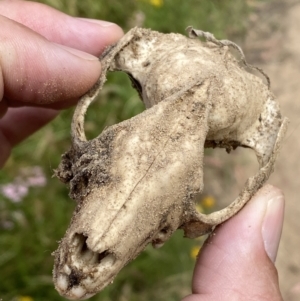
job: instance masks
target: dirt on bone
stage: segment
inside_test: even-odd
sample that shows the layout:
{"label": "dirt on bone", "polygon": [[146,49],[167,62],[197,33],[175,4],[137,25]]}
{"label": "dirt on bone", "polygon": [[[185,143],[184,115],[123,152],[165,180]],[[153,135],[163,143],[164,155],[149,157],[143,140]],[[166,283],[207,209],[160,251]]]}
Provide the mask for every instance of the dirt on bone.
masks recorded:
{"label": "dirt on bone", "polygon": [[[92,253],[105,254],[106,249],[112,252],[95,265],[84,265],[84,260],[78,260],[79,254],[67,254],[69,269],[79,268],[87,275],[93,271],[95,276],[92,280],[86,277],[82,280],[86,294],[95,294],[106,286],[129,261],[133,259],[150,243],[158,246],[167,240],[177,228],[183,228],[187,237],[193,238],[206,233],[238,212],[265,182],[272,171],[288,121],[281,117],[278,104],[268,86],[263,80],[247,72],[243,66],[255,68],[247,63],[241,49],[234,43],[226,40],[218,41],[210,34],[189,28],[193,33],[190,38],[179,34],[162,34],[148,29],[134,28],[129,32],[101,58],[102,74],[94,88],[81,98],[74,113],[72,124],[72,149],[63,159],[57,173],[65,182],[70,181],[71,197],[79,201],[69,228],[58,249],[59,254],[66,252],[65,246],[74,244],[74,235],[84,232],[86,248]],[[203,190],[203,158],[205,146],[222,147],[230,151],[239,146],[251,148],[255,151],[260,167],[257,173],[248,180],[238,196],[228,207],[207,215],[197,212],[193,197]],[[95,98],[105,82],[107,70],[122,71],[130,75],[147,109],[143,113],[106,129],[95,139],[87,141],[84,132],[84,116],[89,105]],[[56,275],[67,276],[57,260],[54,269]],[[242,64],[229,53],[231,48],[238,49]],[[56,286],[60,294],[69,297],[63,286]],[[197,36],[205,37],[209,42],[198,41]],[[74,273],[73,283],[79,282]],[[263,70],[256,68],[264,75]]]}

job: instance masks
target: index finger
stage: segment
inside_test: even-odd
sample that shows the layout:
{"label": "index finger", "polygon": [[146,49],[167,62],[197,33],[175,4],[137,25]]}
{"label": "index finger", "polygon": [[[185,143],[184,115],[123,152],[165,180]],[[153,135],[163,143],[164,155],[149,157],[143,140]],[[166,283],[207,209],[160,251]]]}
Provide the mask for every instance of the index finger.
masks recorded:
{"label": "index finger", "polygon": [[104,21],[75,18],[68,15],[46,5],[39,3],[29,1],[11,0],[2,0],[0,3],[0,14],[22,24],[43,36],[49,41],[64,45],[98,56],[100,55],[106,46],[116,42],[123,34],[123,32],[121,28],[115,24]]}

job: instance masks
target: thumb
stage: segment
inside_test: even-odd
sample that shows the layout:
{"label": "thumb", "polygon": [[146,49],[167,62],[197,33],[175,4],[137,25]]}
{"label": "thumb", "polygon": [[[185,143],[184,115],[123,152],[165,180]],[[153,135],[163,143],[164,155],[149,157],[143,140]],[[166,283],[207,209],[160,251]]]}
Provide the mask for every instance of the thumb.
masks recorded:
{"label": "thumb", "polygon": [[267,185],[258,192],[253,198],[237,215],[218,227],[208,238],[199,255],[194,273],[193,286],[193,294],[185,298],[184,301],[225,300],[262,300],[269,301],[282,300],[279,288],[277,271],[274,265],[282,229],[284,209],[284,199],[281,191],[269,185]]}

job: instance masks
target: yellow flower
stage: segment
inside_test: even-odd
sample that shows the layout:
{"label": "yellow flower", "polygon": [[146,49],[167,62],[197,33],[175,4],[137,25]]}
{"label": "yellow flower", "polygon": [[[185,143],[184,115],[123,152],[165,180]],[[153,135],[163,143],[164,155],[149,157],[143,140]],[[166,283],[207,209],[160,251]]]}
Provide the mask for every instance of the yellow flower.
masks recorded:
{"label": "yellow flower", "polygon": [[190,254],[190,256],[194,259],[196,259],[200,251],[201,247],[199,246],[195,246],[193,247],[192,248]]}
{"label": "yellow flower", "polygon": [[34,299],[32,297],[28,296],[19,296],[17,299],[17,301],[33,301]]}
{"label": "yellow flower", "polygon": [[206,209],[212,208],[215,204],[215,200],[214,197],[211,196],[208,196],[204,197],[201,201],[201,205]]}
{"label": "yellow flower", "polygon": [[154,6],[159,7],[163,6],[163,0],[149,0],[150,4]]}

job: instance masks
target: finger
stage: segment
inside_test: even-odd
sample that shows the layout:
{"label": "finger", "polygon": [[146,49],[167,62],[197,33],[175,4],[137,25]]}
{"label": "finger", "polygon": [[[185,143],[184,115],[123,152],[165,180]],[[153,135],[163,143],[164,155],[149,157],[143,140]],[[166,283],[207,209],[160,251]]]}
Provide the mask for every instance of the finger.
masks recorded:
{"label": "finger", "polygon": [[23,107],[21,108],[10,108],[2,119],[0,119],[0,143],[1,147],[0,152],[0,168],[2,167],[9,156],[11,151],[12,147],[30,135],[50,121],[58,115],[58,111],[49,109],[41,108],[35,108]]}
{"label": "finger", "polygon": [[119,40],[123,34],[123,32],[121,28],[115,24],[103,21],[93,20],[74,18],[43,4],[29,1],[9,0],[2,0],[0,3],[0,14],[1,14],[24,25],[45,37],[50,41],[61,44],[87,52],[97,56],[99,56],[107,45],[113,44]]}
{"label": "finger", "polygon": [[49,42],[44,38],[27,28],[7,18],[0,16],[0,39],[2,42],[0,45],[0,63],[2,75],[0,77],[0,93],[7,101],[9,106],[16,102],[22,102],[28,105],[49,105],[61,101],[67,101],[77,99],[82,95],[95,83],[101,72],[101,65],[97,58],[89,54],[70,48]]}
{"label": "finger", "polygon": [[246,206],[235,216],[217,228],[207,241],[200,253],[194,273],[193,290],[194,295],[187,297],[184,301],[201,300],[282,300],[279,289],[277,272],[273,262],[275,260],[281,233],[283,220],[284,204],[282,193],[277,189],[271,186],[266,186],[260,190]]}

